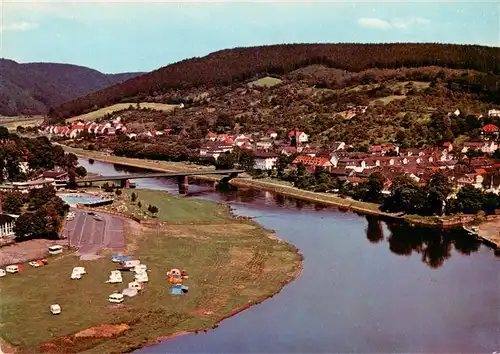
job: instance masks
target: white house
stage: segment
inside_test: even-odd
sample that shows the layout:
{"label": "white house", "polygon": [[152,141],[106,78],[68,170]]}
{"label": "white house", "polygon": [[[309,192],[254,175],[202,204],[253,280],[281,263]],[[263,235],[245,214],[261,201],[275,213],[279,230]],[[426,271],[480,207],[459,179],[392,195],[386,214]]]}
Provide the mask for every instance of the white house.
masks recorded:
{"label": "white house", "polygon": [[266,131],[265,135],[270,138],[272,139],[276,139],[278,135],[275,131],[271,130],[267,130],[269,131]]}
{"label": "white house", "polygon": [[255,143],[256,149],[261,150],[268,150],[272,148],[273,144],[271,141],[267,140],[261,140]]}
{"label": "white house", "polygon": [[488,111],[488,117],[500,117],[500,110],[494,109]]}
{"label": "white house", "polygon": [[8,238],[10,237],[11,238],[15,237],[14,228],[15,222],[18,216],[14,215],[2,214],[0,214],[0,239]]}
{"label": "white house", "polygon": [[255,151],[253,152],[254,160],[254,169],[267,170],[271,170],[275,168],[277,161],[279,156],[277,154],[270,152],[259,151]]}

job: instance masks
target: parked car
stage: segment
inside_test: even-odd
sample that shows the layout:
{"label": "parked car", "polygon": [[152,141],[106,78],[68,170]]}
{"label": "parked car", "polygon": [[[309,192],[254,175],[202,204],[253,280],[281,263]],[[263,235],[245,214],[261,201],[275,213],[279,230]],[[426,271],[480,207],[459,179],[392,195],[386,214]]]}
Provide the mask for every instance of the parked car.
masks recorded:
{"label": "parked car", "polygon": [[94,215],[94,220],[99,221],[103,221],[103,218],[101,216],[97,215],[95,217]]}

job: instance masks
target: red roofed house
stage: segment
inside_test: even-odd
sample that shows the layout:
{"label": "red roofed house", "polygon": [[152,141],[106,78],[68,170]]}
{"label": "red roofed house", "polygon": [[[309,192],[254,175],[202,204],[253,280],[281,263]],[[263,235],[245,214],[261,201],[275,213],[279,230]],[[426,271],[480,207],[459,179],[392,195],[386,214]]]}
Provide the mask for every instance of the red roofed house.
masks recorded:
{"label": "red roofed house", "polygon": [[211,141],[215,141],[217,137],[217,135],[210,131],[209,131],[206,136],[206,140],[207,139]]}
{"label": "red roofed house", "polygon": [[294,163],[291,164],[296,166],[300,163],[307,167],[312,167],[314,171],[317,167],[323,167],[328,170],[330,170],[333,166],[329,159],[325,157],[321,157],[301,156],[297,156],[293,162]]}
{"label": "red roofed house", "polygon": [[494,136],[498,136],[499,130],[499,129],[496,125],[492,124],[488,124],[484,126],[483,127],[481,132],[485,137]]}
{"label": "red roofed house", "polygon": [[275,131],[271,130],[267,130],[269,131],[266,131],[265,135],[270,138],[273,139],[277,138],[278,134]]}
{"label": "red roofed house", "polygon": [[295,128],[295,130],[291,130],[289,133],[289,137],[291,140],[295,140],[296,144],[299,143],[304,143],[308,141],[308,135],[305,133],[300,131],[299,128]]}
{"label": "red roofed house", "polygon": [[450,152],[453,150],[453,146],[451,142],[444,142],[442,146]]}

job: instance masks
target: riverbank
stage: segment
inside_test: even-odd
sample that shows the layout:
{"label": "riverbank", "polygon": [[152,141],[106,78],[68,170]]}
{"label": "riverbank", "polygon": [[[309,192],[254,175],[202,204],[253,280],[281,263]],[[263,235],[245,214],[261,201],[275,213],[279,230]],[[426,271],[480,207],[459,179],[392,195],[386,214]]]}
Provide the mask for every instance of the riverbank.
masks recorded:
{"label": "riverbank", "polygon": [[[362,214],[382,216],[388,218],[396,220],[403,220],[404,218],[397,214],[387,213],[380,211],[378,204],[357,201],[349,198],[343,198],[325,193],[317,193],[296,188],[281,181],[273,181],[269,179],[234,178],[230,182],[230,184],[238,187],[259,189],[281,194],[287,196],[306,201],[325,205],[338,207],[345,210],[350,210]],[[183,162],[172,162],[148,160],[115,156],[108,155],[98,152],[74,148],[62,145],[66,152],[70,152],[80,157],[109,163],[125,165],[126,166],[147,169],[159,172],[198,171],[203,172],[203,170],[213,170],[213,167],[200,166]],[[219,181],[221,177],[210,175],[203,175],[201,174],[191,178],[208,181]]]}
{"label": "riverbank", "polygon": [[[2,288],[0,337],[17,347],[18,352],[126,352],[154,343],[160,338],[186,332],[193,332],[215,328],[220,321],[268,298],[279,292],[285,285],[297,277],[301,270],[302,257],[295,247],[280,240],[251,220],[231,217],[229,207],[209,201],[188,199],[171,195],[166,192],[136,189],[127,191],[120,198],[127,201],[133,191],[137,196],[137,203],[129,203],[128,212],[135,213],[146,209],[150,203],[159,209],[154,222],[144,225],[129,221],[126,228],[126,246],[129,253],[149,267],[149,280],[144,291],[138,296],[126,300],[123,304],[110,305],[106,299],[112,291],[123,289],[132,278],[132,274],[124,273],[124,284],[104,284],[110,271],[116,268],[107,253],[103,258],[92,261],[80,261],[77,257],[69,256],[51,260],[47,266],[38,268],[24,267],[24,272],[2,278]],[[167,280],[166,272],[172,268],[185,269],[190,277],[185,282],[190,291],[184,296],[168,295],[171,285]],[[84,329],[109,328],[117,326],[123,329],[111,335],[104,333],[89,337],[80,335]],[[84,266],[88,274],[78,281],[69,278],[73,266]],[[47,308],[54,303],[61,304],[62,312],[59,316],[52,316]],[[138,208],[139,200],[144,207]]]}
{"label": "riverbank", "polygon": [[[431,216],[409,215],[404,215],[400,213],[387,213],[380,210],[378,204],[358,201],[351,198],[344,198],[326,193],[318,193],[296,188],[287,182],[268,178],[261,179],[239,178],[231,179],[230,184],[242,188],[252,188],[271,192],[313,203],[321,204],[327,206],[333,206],[343,210],[353,211],[359,214],[379,216],[387,220],[405,222],[410,225],[415,226],[438,228],[448,228],[459,227],[476,219],[476,215],[451,215],[443,217]],[[86,158],[109,163],[117,164],[160,172],[172,172],[187,171],[194,172],[206,170],[213,170],[213,167],[195,165],[190,163],[182,162],[172,162],[131,158],[107,155],[99,152],[68,147],[63,145],[64,151],[71,152],[80,157]],[[207,181],[218,181],[223,177],[211,175],[204,175],[200,174],[191,178]]]}

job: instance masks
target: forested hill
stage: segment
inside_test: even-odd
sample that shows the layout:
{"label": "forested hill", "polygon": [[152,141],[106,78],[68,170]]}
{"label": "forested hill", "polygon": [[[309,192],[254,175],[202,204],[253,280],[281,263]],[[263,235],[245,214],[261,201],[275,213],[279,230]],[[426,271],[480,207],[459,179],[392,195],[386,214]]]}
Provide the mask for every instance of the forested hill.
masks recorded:
{"label": "forested hill", "polygon": [[500,48],[469,45],[428,44],[292,44],[239,48],[218,51],[201,58],[193,58],[169,65],[118,85],[116,85],[63,104],[57,107],[49,115],[56,119],[81,114],[91,110],[94,106],[101,107],[113,104],[125,99],[142,99],[147,96],[155,96],[173,89],[183,89],[197,87],[214,87],[242,81],[263,73],[281,75],[311,64],[322,64],[327,66],[352,72],[357,72],[371,68],[389,68],[435,66],[460,69],[472,69],[482,72],[500,74]]}
{"label": "forested hill", "polygon": [[47,113],[51,107],[87,94],[124,81],[139,75],[139,73],[107,74],[85,67],[67,64],[45,63],[33,63],[21,64],[11,60],[0,59],[0,115],[12,116],[17,115],[34,115]]}

